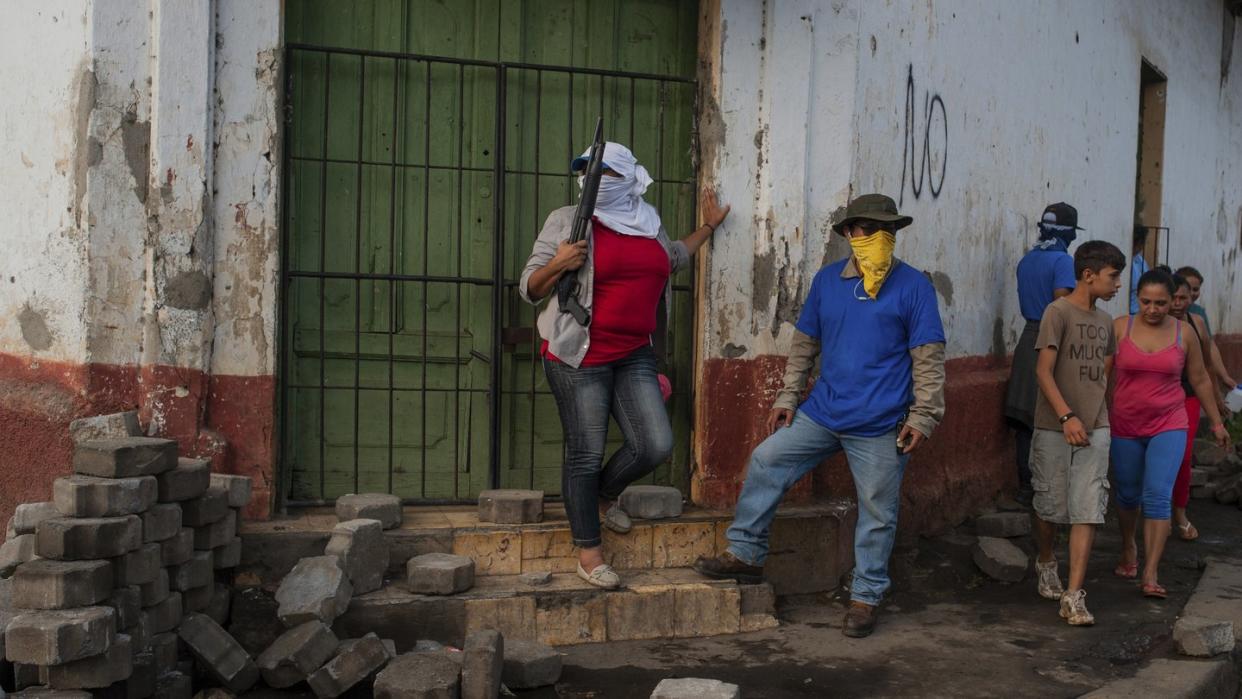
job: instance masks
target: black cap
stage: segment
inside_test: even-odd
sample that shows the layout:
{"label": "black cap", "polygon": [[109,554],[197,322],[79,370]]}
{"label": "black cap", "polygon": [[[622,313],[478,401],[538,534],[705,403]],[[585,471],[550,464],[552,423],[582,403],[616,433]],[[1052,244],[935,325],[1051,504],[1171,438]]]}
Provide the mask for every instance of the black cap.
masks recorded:
{"label": "black cap", "polygon": [[1087,230],[1078,226],[1078,216],[1076,208],[1064,202],[1059,202],[1047,206],[1044,212],[1040,222],[1053,225],[1066,226],[1079,230]]}

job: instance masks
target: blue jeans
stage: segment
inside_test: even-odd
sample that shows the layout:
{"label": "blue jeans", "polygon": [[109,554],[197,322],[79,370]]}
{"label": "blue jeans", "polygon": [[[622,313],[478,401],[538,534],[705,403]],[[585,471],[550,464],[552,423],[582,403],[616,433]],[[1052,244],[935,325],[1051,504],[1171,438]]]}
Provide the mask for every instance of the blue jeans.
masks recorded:
{"label": "blue jeans", "polygon": [[[562,472],[562,495],[575,545],[586,549],[602,544],[598,507],[599,499],[615,500],[629,484],[649,474],[670,456],[673,445],[673,434],[659,387],[656,357],[651,346],[645,346],[619,360],[605,365],[575,368],[558,361],[544,360],[545,373],[557,404],[564,432],[564,462]],[[625,443],[604,463],[604,456],[610,415],[621,428]]]}
{"label": "blue jeans", "polygon": [[730,553],[750,565],[763,565],[768,551],[769,528],[779,503],[789,488],[826,458],[844,449],[855,484],[858,502],[858,518],[855,536],[855,567],[851,598],[872,605],[878,605],[889,586],[888,563],[895,539],[901,481],[908,456],[899,456],[896,447],[896,429],[880,436],[866,437],[837,433],[820,425],[799,410],[790,426],[779,429],[759,445],[752,454],[733,522],[726,534]]}

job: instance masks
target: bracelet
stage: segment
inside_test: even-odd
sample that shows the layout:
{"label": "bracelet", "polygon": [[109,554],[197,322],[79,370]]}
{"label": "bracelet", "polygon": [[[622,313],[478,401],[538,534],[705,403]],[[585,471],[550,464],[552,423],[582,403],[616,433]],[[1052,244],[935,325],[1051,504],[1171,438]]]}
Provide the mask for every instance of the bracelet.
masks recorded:
{"label": "bracelet", "polygon": [[1063,425],[1070,419],[1076,417],[1076,414],[1072,411],[1071,411],[1059,417],[1059,423]]}
{"label": "bracelet", "polygon": [[708,227],[711,232],[714,233],[716,229],[716,227],[709,223],[705,222],[704,221],[704,226]]}

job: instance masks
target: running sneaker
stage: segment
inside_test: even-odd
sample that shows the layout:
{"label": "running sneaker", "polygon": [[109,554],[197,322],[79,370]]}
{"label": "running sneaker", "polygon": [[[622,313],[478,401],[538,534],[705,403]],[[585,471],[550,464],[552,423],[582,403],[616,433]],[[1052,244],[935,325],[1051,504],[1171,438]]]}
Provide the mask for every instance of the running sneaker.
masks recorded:
{"label": "running sneaker", "polygon": [[1060,598],[1060,616],[1073,626],[1086,626],[1094,624],[1094,618],[1087,609],[1085,603],[1086,594],[1084,589],[1066,591]]}
{"label": "running sneaker", "polygon": [[1036,560],[1036,568],[1038,576],[1038,591],[1041,596],[1048,599],[1059,600],[1063,594],[1064,590],[1058,574],[1057,563],[1055,559],[1046,563]]}

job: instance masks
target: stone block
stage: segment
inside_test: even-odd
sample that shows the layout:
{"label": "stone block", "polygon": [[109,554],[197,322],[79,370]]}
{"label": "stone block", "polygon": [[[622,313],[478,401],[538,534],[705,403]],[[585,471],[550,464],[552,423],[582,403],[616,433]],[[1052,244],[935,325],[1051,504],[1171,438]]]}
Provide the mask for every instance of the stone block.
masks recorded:
{"label": "stone block", "polygon": [[210,604],[214,596],[214,584],[208,584],[199,587],[181,591],[182,595],[182,604],[184,613],[197,612],[204,612]]}
{"label": "stone block", "polygon": [[621,494],[620,503],[623,510],[632,517],[644,519],[658,519],[676,517],[682,515],[682,493],[676,488],[667,486],[645,485],[631,485]]}
{"label": "stone block", "polygon": [[382,588],[384,573],[389,563],[389,551],[380,520],[358,519],[337,524],[325,549],[325,555],[337,557],[338,562],[348,577],[355,595],[368,593]]}
{"label": "stone block", "polygon": [[321,556],[302,559],[281,583],[276,593],[276,599],[279,604],[278,617],[288,628],[312,620],[318,620],[330,626],[334,619],[345,612],[353,595],[352,587],[345,573],[340,567],[336,556]]}
{"label": "stone block", "polygon": [[191,613],[186,615],[178,631],[178,635],[187,645],[195,657],[213,677],[230,690],[236,693],[245,692],[259,679],[259,670],[247,652],[218,624],[203,614]]}
{"label": "stone block", "polygon": [[214,582],[214,571],[211,551],[194,551],[189,560],[181,564],[168,567],[170,590],[184,591],[209,585]]}
{"label": "stone block", "polygon": [[133,514],[122,517],[108,518],[55,518],[42,521],[36,531],[36,553],[39,557],[59,560],[81,560],[115,558],[139,548],[142,538],[141,519]]}
{"label": "stone block", "polygon": [[562,670],[562,656],[550,646],[535,642],[515,640],[505,643],[503,664],[502,683],[510,689],[527,689],[553,685],[558,681]]}
{"label": "stone block", "polygon": [[390,651],[376,634],[370,633],[352,643],[342,645],[335,656],[327,663],[309,676],[308,683],[317,696],[323,698],[337,697],[382,669],[391,659]]}
{"label": "stone block", "polygon": [[1029,563],[1027,554],[1007,539],[980,536],[972,552],[972,557],[977,566],[986,574],[995,579],[1008,582],[1019,582],[1025,577]]}
{"label": "stone block", "polygon": [[157,675],[161,675],[175,671],[178,660],[180,640],[175,632],[165,632],[151,636],[150,643],[151,651],[154,657]]}
{"label": "stone block", "polygon": [[181,594],[177,592],[172,592],[161,602],[143,609],[148,617],[148,630],[150,634],[157,634],[175,630],[182,620],[183,612]]}
{"label": "stone block", "polygon": [[550,583],[552,579],[552,573],[549,571],[536,571],[534,572],[524,573],[520,576],[520,580],[525,584],[530,586],[537,587],[544,586]]}
{"label": "stone block", "polygon": [[158,475],[176,466],[178,450],[177,443],[173,440],[145,437],[125,437],[127,438],[88,441],[78,444],[74,452],[73,467],[75,473],[108,478],[123,478]]}
{"label": "stone block", "polygon": [[142,699],[155,696],[156,690],[156,685],[158,674],[156,670],[153,654],[147,650],[146,652],[135,653],[132,662],[132,668],[130,676],[126,678],[118,689],[123,687],[126,699]]}
{"label": "stone block", "polygon": [[740,699],[741,695],[739,686],[712,679],[688,678],[670,678],[661,680],[651,695],[650,699]]}
{"label": "stone block", "polygon": [[242,539],[239,537],[235,537],[224,545],[213,550],[213,567],[217,570],[229,569],[237,567],[240,563],[242,550]]}
{"label": "stone block", "polygon": [[230,512],[228,505],[228,492],[221,488],[209,487],[201,496],[181,502],[182,512],[182,524],[186,527],[200,527],[220,520],[226,517]]}
{"label": "stone block", "polygon": [[1193,487],[1203,486],[1207,484],[1209,480],[1209,471],[1205,468],[1190,468],[1190,486]]}
{"label": "stone block", "polygon": [[22,564],[36,559],[36,534],[21,534],[5,541],[0,547],[0,578],[7,578],[14,575]]}
{"label": "stone block", "polygon": [[186,501],[201,497],[210,486],[210,464],[209,460],[186,458],[179,458],[175,467],[157,476],[157,496],[159,501],[165,503]]}
{"label": "stone block", "polygon": [[142,436],[137,411],[127,411],[105,415],[98,415],[76,419],[70,422],[69,429],[70,436],[75,444],[91,441],[128,438]]}
{"label": "stone block", "polygon": [[1196,657],[1208,657],[1232,651],[1235,645],[1235,636],[1232,622],[1193,616],[1184,616],[1176,621],[1173,631],[1173,638],[1181,654]]}
{"label": "stone block", "polygon": [[1022,512],[996,512],[977,517],[975,521],[975,528],[977,536],[984,537],[1011,538],[1029,535],[1031,531],[1031,522],[1030,515]]}
{"label": "stone block", "polygon": [[535,624],[537,631],[537,640],[553,646],[603,642],[608,640],[607,617],[607,595],[584,591],[572,594],[541,594],[536,597]]}
{"label": "stone block", "polygon": [[210,487],[224,489],[228,494],[228,507],[233,508],[244,508],[249,502],[252,491],[252,482],[249,477],[229,474],[212,473],[210,477]]}
{"label": "stone block", "polygon": [[138,585],[147,584],[157,580],[162,569],[161,547],[159,543],[150,543],[142,545],[136,550],[121,556],[111,559],[116,586]]}
{"label": "stone block", "polygon": [[674,636],[680,638],[697,638],[715,635],[738,633],[740,626],[740,591],[735,587],[687,584],[674,587]]}
{"label": "stone block", "polygon": [[340,522],[359,519],[375,519],[380,521],[384,529],[390,529],[398,527],[402,521],[402,508],[399,496],[387,494],[369,493],[371,494],[350,494],[338,498],[335,506],[336,516]]}
{"label": "stone block", "polygon": [[439,653],[409,653],[393,659],[375,678],[373,696],[377,699],[451,699],[459,696],[462,667],[447,655]]}
{"label": "stone block", "polygon": [[111,607],[94,606],[67,610],[37,611],[20,614],[11,620],[5,632],[5,650],[7,659],[13,662],[35,665],[58,665],[99,654],[107,651],[116,632],[115,612]]}
{"label": "stone block", "polygon": [[213,587],[213,593],[211,599],[204,612],[215,621],[222,626],[226,626],[229,620],[229,616],[231,600],[231,592],[227,585],[216,583]]}
{"label": "stone block", "polygon": [[474,561],[463,556],[441,553],[431,553],[411,558],[407,564],[407,579],[409,590],[417,594],[445,595],[458,593],[470,589],[474,583]]}
{"label": "stone block", "polygon": [[194,530],[184,526],[178,534],[166,540],[159,542],[161,550],[161,564],[166,567],[179,565],[188,562],[194,554]]}
{"label": "stone block", "polygon": [[[523,536],[521,532],[514,530],[475,530],[457,530],[452,532],[451,551],[454,555],[466,557],[474,561],[476,573],[480,575],[515,575],[522,572],[522,556]],[[609,550],[605,541],[605,551]],[[436,552],[443,551],[437,548]]]}
{"label": "stone block", "polygon": [[191,677],[175,671],[159,675],[156,682],[156,696],[160,699],[193,699],[193,687]]}
{"label": "stone block", "polygon": [[168,597],[170,590],[168,573],[166,569],[161,568],[153,581],[138,585],[140,593],[142,607],[150,607],[164,601]]}
{"label": "stone block", "polygon": [[286,688],[305,680],[309,675],[325,665],[337,652],[338,640],[329,627],[317,620],[311,620],[290,629],[277,638],[256,660],[265,683],[274,688]]}
{"label": "stone block", "polygon": [[1229,449],[1221,447],[1211,440],[1204,438],[1196,438],[1193,444],[1194,464],[1200,466],[1217,466],[1225,462],[1230,454]]}
{"label": "stone block", "polygon": [[145,512],[141,514],[143,531],[143,543],[152,543],[165,541],[179,534],[182,528],[181,517],[181,509],[176,503],[158,503],[153,505]]}
{"label": "stone block", "polygon": [[748,584],[738,586],[740,594],[740,614],[767,614],[771,615],[776,613],[776,595],[771,585],[766,583]]}
{"label": "stone block", "polygon": [[132,671],[133,655],[130,636],[123,634],[118,634],[104,653],[61,664],[48,667],[46,673],[47,685],[54,689],[102,689],[129,677]]}
{"label": "stone block", "polygon": [[72,517],[113,517],[143,512],[155,502],[156,480],[150,476],[127,478],[104,478],[80,475],[73,475],[56,479],[53,484],[53,502],[62,515]]}
{"label": "stone block", "polygon": [[1219,503],[1224,504],[1233,504],[1239,502],[1242,497],[1242,474],[1237,474],[1225,478],[1215,483],[1214,499]]}
{"label": "stone block", "polygon": [[1210,481],[1204,485],[1191,488],[1191,497],[1195,499],[1204,499],[1211,500],[1215,499],[1215,495],[1218,487],[1218,483]]}
{"label": "stone block", "polygon": [[134,653],[136,655],[149,649],[151,635],[149,617],[145,611],[140,611],[136,616],[137,621],[131,625],[128,629],[121,629],[120,631],[130,636]]}
{"label": "stone block", "polygon": [[492,630],[484,630],[473,633],[466,637],[463,649],[463,660],[461,668],[461,699],[495,699],[499,694],[504,662],[504,639],[499,632]]}
{"label": "stone block", "polygon": [[236,512],[230,509],[223,518],[208,524],[194,528],[194,547],[198,550],[209,550],[227,545],[236,537],[237,529]]}
{"label": "stone block", "polygon": [[106,561],[59,561],[40,559],[28,563],[20,567],[14,576],[12,586],[12,603],[16,608],[45,610],[74,608],[93,605],[108,598],[113,588],[113,577],[111,564]]}
{"label": "stone block", "polygon": [[535,490],[505,489],[482,490],[478,498],[478,521],[508,524],[519,524],[541,522],[543,518],[543,504],[544,492]]}
{"label": "stone block", "polygon": [[673,637],[677,626],[676,605],[676,595],[673,585],[650,586],[607,595],[607,628],[609,641],[635,640]]}
{"label": "stone block", "polygon": [[[47,693],[54,693],[57,691],[41,687],[33,687],[33,685],[40,685],[42,681],[41,674],[42,668],[34,664],[13,663],[14,684],[17,689],[30,688],[28,692],[34,692],[36,696],[47,696]],[[85,693],[88,697],[90,693]]]}
{"label": "stone block", "polygon": [[38,503],[27,503],[17,505],[14,511],[12,522],[13,530],[15,535],[28,534],[34,534],[39,523],[48,519],[58,518],[62,516],[53,502],[40,502]]}
{"label": "stone block", "polygon": [[230,602],[231,609],[229,631],[247,651],[254,655],[261,653],[285,630],[277,617],[278,605],[272,592],[259,587],[248,587],[232,591]]}
{"label": "stone block", "polygon": [[139,586],[126,586],[114,589],[108,597],[101,602],[105,605],[112,607],[116,612],[118,630],[128,633],[127,630],[139,623],[142,609],[142,598]]}

